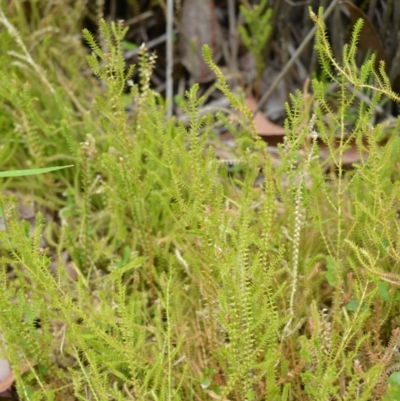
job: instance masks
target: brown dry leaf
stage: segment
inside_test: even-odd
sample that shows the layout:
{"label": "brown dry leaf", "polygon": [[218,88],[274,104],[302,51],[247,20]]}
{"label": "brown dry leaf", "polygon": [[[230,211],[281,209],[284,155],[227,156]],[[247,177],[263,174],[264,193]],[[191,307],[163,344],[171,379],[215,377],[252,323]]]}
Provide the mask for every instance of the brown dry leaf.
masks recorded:
{"label": "brown dry leaf", "polygon": [[[342,157],[342,165],[346,166],[350,166],[354,163],[356,163],[360,161],[360,153],[357,146],[355,142],[352,142],[349,148],[344,151]],[[329,155],[329,150],[327,146],[325,144],[319,143],[320,151],[321,156],[323,160],[327,159]],[[363,151],[363,159],[367,158],[367,153]]]}
{"label": "brown dry leaf", "polygon": [[[254,117],[254,123],[258,133],[269,145],[274,146],[278,143],[282,142],[285,134],[285,129],[278,125],[273,123],[266,118],[263,113],[259,111]],[[253,96],[249,95],[245,99],[245,104],[249,109],[253,111],[256,107],[257,103]]]}
{"label": "brown dry leaf", "polygon": [[180,24],[180,32],[179,49],[182,64],[186,67],[191,74],[194,81],[202,83],[213,80],[215,76],[204,61],[202,53],[202,45],[208,44],[212,52],[214,61],[218,61],[222,54],[222,35],[215,11],[215,5],[213,0],[187,0],[183,3]]}
{"label": "brown dry leaf", "polygon": [[[342,161],[343,165],[347,165],[349,166],[353,164],[353,163],[357,163],[361,160],[360,155],[359,149],[355,143],[352,143],[350,148],[346,149],[343,154]],[[363,152],[363,157],[365,160],[368,156],[366,152]]]}

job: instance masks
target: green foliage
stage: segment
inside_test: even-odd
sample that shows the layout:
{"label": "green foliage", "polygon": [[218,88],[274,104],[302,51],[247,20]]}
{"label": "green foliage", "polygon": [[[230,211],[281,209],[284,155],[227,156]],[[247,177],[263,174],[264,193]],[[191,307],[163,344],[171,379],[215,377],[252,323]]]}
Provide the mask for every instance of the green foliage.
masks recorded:
{"label": "green foliage", "polygon": [[[375,71],[374,67],[375,63],[375,55],[371,55],[363,64],[359,70],[356,64],[357,41],[363,25],[363,20],[359,19],[353,28],[353,32],[350,44],[346,44],[343,49],[343,65],[340,65],[335,59],[328,39],[326,27],[323,18],[323,11],[321,7],[317,16],[310,8],[310,17],[317,24],[316,43],[315,47],[318,52],[321,65],[332,81],[340,83],[345,82],[352,85],[359,90],[368,89],[378,93],[398,102],[400,101],[400,96],[392,91],[389,79],[385,71],[385,65],[384,61],[380,61],[379,71]],[[374,78],[375,84],[370,84],[368,78]]]}
{"label": "green foliage", "polygon": [[[229,115],[200,115],[204,99],[198,96],[199,85],[192,86],[182,103],[189,125],[166,119],[164,101],[149,85],[156,59],[142,47],[136,70],[125,67],[122,48],[126,30],[121,23],[101,23],[101,47],[87,30],[83,33],[92,51],[87,60],[100,83],[90,80],[92,93],[81,90],[88,85],[72,64],[68,76],[53,76],[43,48],[31,57],[38,66],[34,69],[27,58],[15,65],[15,54],[6,54],[12,68],[2,65],[0,123],[14,143],[4,144],[13,157],[0,160],[6,168],[35,167],[73,160],[75,168],[55,171],[52,179],[32,175],[32,181],[6,182],[16,196],[1,196],[5,229],[0,231],[0,269],[2,356],[11,361],[21,399],[142,400],[289,400],[306,399],[377,400],[398,398],[398,327],[400,270],[399,243],[399,138],[395,134],[382,144],[384,126],[371,124],[375,106],[382,97],[398,98],[389,88],[383,70],[377,75],[370,58],[360,69],[355,64],[356,43],[361,24],[356,25],[352,41],[344,51],[343,66],[334,61],[320,13],[317,22],[317,47],[325,74],[338,84],[337,102],[333,108],[323,83],[313,79],[314,100],[311,106],[301,93],[294,94],[287,106],[286,141],[279,149],[280,163],[274,163],[258,135],[241,96],[230,91],[223,74],[213,62],[209,48],[204,48],[204,58],[217,77],[217,87],[232,103]],[[215,155],[219,144],[213,129],[217,120],[231,127],[236,137],[235,159],[240,162],[233,171]],[[31,226],[18,218],[18,197],[34,190],[41,206],[49,204]],[[30,40],[29,32],[15,29],[1,34],[7,49]],[[348,147],[357,146],[361,160],[349,170],[343,167]],[[358,99],[356,93],[371,90],[369,105]],[[357,105],[358,116],[349,122],[347,116]],[[40,317],[41,329],[34,329],[35,318]],[[21,374],[21,365],[28,365],[29,373]],[[3,25],[10,21],[0,14]],[[22,128],[11,129],[20,121]]]}
{"label": "green foliage", "polygon": [[243,16],[247,26],[247,30],[243,25],[239,25],[239,34],[245,45],[254,58],[255,59],[257,78],[260,79],[265,66],[264,53],[265,47],[270,37],[271,27],[269,23],[272,13],[271,9],[267,8],[268,0],[261,0],[260,3],[252,7],[243,5],[240,6],[240,11]]}

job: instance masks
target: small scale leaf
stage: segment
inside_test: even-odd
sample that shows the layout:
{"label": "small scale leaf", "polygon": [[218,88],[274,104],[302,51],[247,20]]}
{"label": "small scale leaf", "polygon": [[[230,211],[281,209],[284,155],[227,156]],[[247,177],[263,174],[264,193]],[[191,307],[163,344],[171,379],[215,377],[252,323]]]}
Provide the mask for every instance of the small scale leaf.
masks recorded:
{"label": "small scale leaf", "polygon": [[207,389],[210,386],[211,382],[210,378],[206,377],[208,378],[203,378],[201,382],[201,386],[203,389]]}

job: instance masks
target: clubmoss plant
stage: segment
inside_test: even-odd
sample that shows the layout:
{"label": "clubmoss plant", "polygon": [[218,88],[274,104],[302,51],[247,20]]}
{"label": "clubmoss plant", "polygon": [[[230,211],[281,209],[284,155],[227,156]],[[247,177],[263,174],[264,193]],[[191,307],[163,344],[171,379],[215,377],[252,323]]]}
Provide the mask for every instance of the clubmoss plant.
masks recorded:
{"label": "clubmoss plant", "polygon": [[[0,231],[1,258],[0,263],[2,356],[11,362],[19,395],[24,400],[76,399],[81,400],[321,400],[378,400],[398,396],[399,299],[400,270],[399,233],[399,137],[394,134],[382,144],[384,126],[371,124],[376,104],[383,97],[398,98],[390,89],[383,69],[377,74],[370,59],[359,69],[355,63],[355,50],[361,23],[357,24],[341,65],[332,57],[321,12],[310,15],[317,24],[317,48],[325,73],[339,85],[337,106],[331,107],[324,85],[313,79],[314,101],[310,107],[301,92],[294,94],[287,106],[286,140],[279,149],[280,163],[274,163],[259,137],[241,96],[232,92],[206,46],[203,56],[217,77],[217,88],[232,102],[229,115],[199,115],[203,101],[196,84],[186,93],[185,112],[189,118],[189,125],[165,117],[165,101],[150,88],[150,78],[156,59],[143,48],[137,68],[140,75],[136,83],[132,78],[133,67],[126,69],[121,48],[126,30],[121,23],[100,23],[102,47],[87,30],[83,33],[93,52],[87,59],[99,82],[92,107],[84,102],[84,92],[73,104],[86,104],[89,116],[72,109],[70,98],[57,97],[57,109],[63,116],[54,157],[62,158],[69,146],[75,163],[74,172],[57,172],[65,191],[48,186],[49,197],[58,199],[54,221],[38,214],[34,230],[18,218],[16,200],[2,195],[8,230]],[[241,163],[232,171],[216,156],[215,121],[230,122],[236,136],[235,159]],[[25,153],[33,165],[50,159],[50,130],[43,135],[37,153],[22,140],[14,147],[14,155]],[[33,117],[32,95],[27,92],[19,110],[30,130],[41,126]],[[351,124],[346,119],[349,108],[354,108],[357,90],[371,92],[370,105],[359,100],[357,119]],[[349,169],[344,169],[344,157],[349,146],[357,146],[361,159]],[[11,89],[13,76],[22,76],[18,66],[2,78]],[[76,126],[91,128],[78,140],[73,133]],[[11,94],[11,104],[15,112],[19,94]],[[38,82],[33,75],[31,93],[38,91]],[[48,72],[49,83],[65,94]],[[20,365],[29,365],[30,371],[22,375]],[[38,317],[42,324],[38,330],[33,323]],[[91,116],[100,122],[91,124]]]}
{"label": "clubmoss plant", "polygon": [[261,80],[262,74],[265,67],[264,51],[267,43],[270,38],[271,30],[270,20],[273,11],[269,8],[267,8],[268,0],[261,0],[259,4],[253,6],[241,4],[240,11],[244,18],[247,28],[243,24],[238,27],[240,36],[247,48],[254,58],[256,70],[256,87],[258,91]]}

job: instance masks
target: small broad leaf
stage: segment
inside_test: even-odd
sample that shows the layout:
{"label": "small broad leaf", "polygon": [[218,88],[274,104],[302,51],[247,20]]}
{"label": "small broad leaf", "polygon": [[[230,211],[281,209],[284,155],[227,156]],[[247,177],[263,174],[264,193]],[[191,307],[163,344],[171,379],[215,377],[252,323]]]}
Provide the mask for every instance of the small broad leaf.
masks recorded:
{"label": "small broad leaf", "polygon": [[201,382],[201,386],[203,389],[207,389],[210,386],[211,382],[210,378],[206,377],[207,378],[203,378]]}
{"label": "small broad leaf", "polygon": [[332,287],[335,287],[336,283],[335,265],[333,260],[331,257],[327,257],[326,259],[327,263],[326,267],[327,271],[325,275],[328,282]]}
{"label": "small broad leaf", "polygon": [[346,309],[349,311],[355,311],[357,309],[358,305],[358,301],[356,299],[352,299],[346,306]]}
{"label": "small broad leaf", "polygon": [[[346,304],[345,308],[349,311],[355,311],[358,309],[359,305],[359,301],[355,299],[353,299],[348,303]],[[366,311],[368,307],[366,303],[364,301],[361,305],[361,309],[362,311]]]}
{"label": "small broad leaf", "polygon": [[211,376],[217,373],[215,369],[213,368],[207,368],[205,371],[205,375],[210,376]]}
{"label": "small broad leaf", "polygon": [[116,265],[116,267],[117,269],[122,267],[126,265],[130,260],[131,252],[131,250],[129,246],[125,246],[123,250],[123,254],[121,259]]}
{"label": "small broad leaf", "polygon": [[390,376],[388,380],[388,383],[392,385],[400,386],[400,372],[393,372]]}
{"label": "small broad leaf", "polygon": [[122,46],[124,50],[133,50],[138,48],[138,47],[135,43],[125,40],[123,41],[122,42]]}
{"label": "small broad leaf", "polygon": [[379,293],[380,297],[386,301],[390,301],[390,295],[388,289],[388,284],[385,282],[382,281],[378,283]]}

